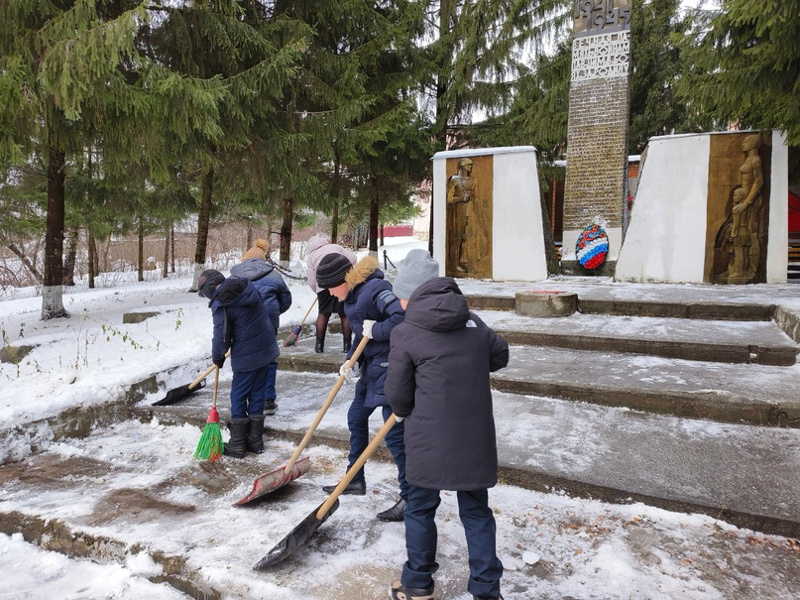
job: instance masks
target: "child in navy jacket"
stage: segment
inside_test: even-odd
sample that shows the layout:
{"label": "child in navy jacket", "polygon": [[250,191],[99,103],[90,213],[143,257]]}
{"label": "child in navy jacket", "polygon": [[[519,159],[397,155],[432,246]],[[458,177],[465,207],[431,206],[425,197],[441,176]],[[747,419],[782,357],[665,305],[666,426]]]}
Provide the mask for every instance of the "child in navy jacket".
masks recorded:
{"label": "child in navy jacket", "polygon": [[233,376],[231,394],[230,440],[225,446],[225,454],[237,458],[243,458],[246,452],[262,453],[264,449],[263,439],[265,398],[264,393],[270,364],[280,355],[274,330],[255,286],[247,280],[235,278],[226,279],[218,270],[208,270],[202,273],[198,283],[199,295],[209,299],[213,322],[212,360],[219,369],[224,365],[226,353],[230,348]]}

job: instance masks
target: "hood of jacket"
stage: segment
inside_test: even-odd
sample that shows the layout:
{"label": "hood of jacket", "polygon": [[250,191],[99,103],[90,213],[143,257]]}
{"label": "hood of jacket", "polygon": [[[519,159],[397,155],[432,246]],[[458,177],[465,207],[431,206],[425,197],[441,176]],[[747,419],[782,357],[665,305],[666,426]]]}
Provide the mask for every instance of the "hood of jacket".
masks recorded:
{"label": "hood of jacket", "polygon": [[413,293],[405,312],[405,321],[426,330],[433,331],[448,331],[463,328],[470,318],[469,310],[466,300],[456,282],[452,278],[440,277],[427,281],[419,286]]}
{"label": "hood of jacket", "polygon": [[255,304],[260,304],[261,300],[260,296],[254,286],[247,280],[235,278],[229,278],[217,289],[213,297],[212,302],[216,302],[223,307],[230,306],[243,306]]}
{"label": "hood of jacket", "polygon": [[313,252],[321,247],[330,243],[328,240],[320,236],[314,235],[309,240],[307,249],[309,254]]}
{"label": "hood of jacket", "polygon": [[356,263],[346,274],[345,280],[351,290],[362,283],[372,278],[384,279],[383,273],[378,267],[378,262],[376,257],[371,255],[367,255]]}
{"label": "hood of jacket", "polygon": [[231,269],[231,275],[238,278],[253,280],[257,280],[273,271],[274,269],[273,265],[259,258],[252,258],[244,261]]}

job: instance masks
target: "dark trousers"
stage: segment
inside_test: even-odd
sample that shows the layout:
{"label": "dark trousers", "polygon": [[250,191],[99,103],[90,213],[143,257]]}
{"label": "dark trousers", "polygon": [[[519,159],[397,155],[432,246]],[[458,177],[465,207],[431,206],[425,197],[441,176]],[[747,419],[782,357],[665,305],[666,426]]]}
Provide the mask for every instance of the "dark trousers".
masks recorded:
{"label": "dark trousers", "polygon": [[[369,418],[376,408],[381,408],[384,421],[392,414],[391,408],[387,406],[379,407],[365,407],[366,387],[360,380],[356,387],[356,393],[348,411],[348,426],[350,433],[350,448],[348,468],[352,466],[367,447],[370,441],[369,428]],[[393,457],[398,470],[398,480],[401,499],[407,500],[408,486],[405,476],[404,426],[402,422],[396,424],[390,429],[385,438],[385,442]],[[363,466],[354,476],[353,481],[365,480],[365,471]]]}
{"label": "dark trousers", "polygon": [[264,394],[269,368],[265,366],[254,370],[241,372],[234,372],[231,387],[231,418],[235,419],[246,418],[250,415],[263,415],[265,403]]}
{"label": "dark trousers", "polygon": [[276,389],[276,380],[278,365],[277,361],[267,365],[268,371],[266,381],[264,396],[265,399],[270,399],[274,400],[277,398]]}
{"label": "dark trousers", "polygon": [[[492,511],[488,505],[488,490],[483,489],[472,491],[457,491],[460,518],[464,527],[467,544],[470,574],[467,590],[474,596],[498,597],[500,592],[500,580],[503,570],[502,564],[496,554],[496,525]],[[440,491],[409,484],[405,515],[406,543],[408,559],[404,566],[401,582],[405,587],[418,588],[427,588],[433,585],[433,575],[440,565],[436,562],[437,536],[435,515],[440,502]]]}

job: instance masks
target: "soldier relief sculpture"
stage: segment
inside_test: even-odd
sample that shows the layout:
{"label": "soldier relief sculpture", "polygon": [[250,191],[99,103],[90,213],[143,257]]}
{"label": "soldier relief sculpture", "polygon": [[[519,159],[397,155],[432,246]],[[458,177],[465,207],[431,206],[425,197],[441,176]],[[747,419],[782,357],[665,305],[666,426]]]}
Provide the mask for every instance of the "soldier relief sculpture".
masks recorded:
{"label": "soldier relief sculpture", "polygon": [[491,277],[491,256],[489,236],[491,229],[491,199],[482,197],[478,177],[473,172],[476,163],[470,158],[460,158],[457,162],[457,172],[448,178],[447,187],[447,245],[446,272],[449,277]]}

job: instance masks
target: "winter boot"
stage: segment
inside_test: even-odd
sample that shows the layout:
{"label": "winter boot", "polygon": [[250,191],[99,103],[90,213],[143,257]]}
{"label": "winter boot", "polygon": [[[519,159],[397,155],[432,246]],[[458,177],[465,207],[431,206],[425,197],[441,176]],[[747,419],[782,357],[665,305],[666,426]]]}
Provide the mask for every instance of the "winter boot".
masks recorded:
{"label": "winter boot", "polygon": [[[365,480],[361,480],[353,480],[346,486],[342,492],[342,495],[366,495],[366,487]],[[323,491],[328,494],[330,494],[334,491],[338,484],[337,485],[323,486]]]}
{"label": "winter boot", "polygon": [[499,594],[497,597],[489,596],[473,596],[473,600],[504,600],[502,595]]}
{"label": "winter boot", "polygon": [[224,444],[224,454],[236,458],[244,458],[246,451],[247,434],[250,423],[249,418],[242,418],[238,419],[231,419],[228,423],[228,428],[231,434],[230,441]]}
{"label": "winter boot", "polygon": [[348,353],[350,351],[351,347],[352,341],[350,337],[345,337],[343,340],[343,351],[344,353]]}
{"label": "winter boot", "polygon": [[324,349],[324,338],[321,338],[317,336],[316,339],[315,348],[315,352],[318,353],[323,353]]}
{"label": "winter boot", "polygon": [[249,424],[247,432],[246,446],[246,450],[256,454],[260,454],[264,452],[264,442],[263,438],[264,430],[264,425],[265,415],[249,415]]}
{"label": "winter boot", "polygon": [[406,501],[401,498],[397,503],[390,508],[377,514],[377,518],[382,521],[395,522],[404,521],[404,513],[406,505]]}
{"label": "winter boot", "polygon": [[434,584],[427,588],[407,588],[403,586],[401,580],[395,580],[390,587],[390,597],[394,600],[436,600],[433,594],[434,590]]}
{"label": "winter boot", "polygon": [[275,414],[277,410],[277,403],[275,399],[271,398],[267,398],[265,402],[264,414],[270,416]]}

